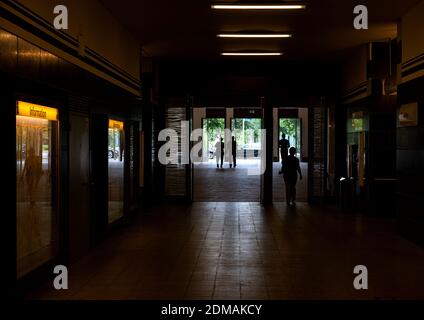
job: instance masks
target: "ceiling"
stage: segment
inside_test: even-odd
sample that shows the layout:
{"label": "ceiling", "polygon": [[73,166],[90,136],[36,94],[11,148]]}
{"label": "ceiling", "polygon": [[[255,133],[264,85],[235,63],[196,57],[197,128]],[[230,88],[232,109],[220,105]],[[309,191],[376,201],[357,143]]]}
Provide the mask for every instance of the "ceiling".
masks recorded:
{"label": "ceiling", "polygon": [[[277,59],[335,59],[348,49],[367,42],[387,39],[396,37],[397,23],[403,14],[420,0],[364,0],[360,1],[342,0],[314,0],[304,1],[307,9],[294,12],[275,12],[211,10],[211,4],[215,1],[201,0],[100,0],[103,4],[140,42],[143,48],[143,55],[158,58],[183,58],[236,59],[220,56],[221,51],[241,51],[245,50],[278,51],[284,52],[284,56]],[[222,32],[245,32],[248,31],[281,32],[293,33],[293,39],[219,39],[216,35]],[[353,27],[353,7],[359,3],[367,6],[369,11],[369,29],[357,31]],[[233,0],[220,0],[219,3],[228,2],[238,2]]]}

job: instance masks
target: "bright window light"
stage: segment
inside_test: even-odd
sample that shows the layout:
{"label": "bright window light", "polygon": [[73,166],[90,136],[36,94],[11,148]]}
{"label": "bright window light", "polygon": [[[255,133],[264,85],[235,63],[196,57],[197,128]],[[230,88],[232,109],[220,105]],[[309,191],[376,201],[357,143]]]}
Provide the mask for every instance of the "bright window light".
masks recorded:
{"label": "bright window light", "polygon": [[218,37],[223,38],[290,38],[293,36],[290,34],[218,34]]}
{"label": "bright window light", "polygon": [[212,9],[229,10],[292,10],[305,9],[306,7],[305,5],[293,4],[257,4],[253,5],[243,4],[235,4],[231,5],[227,4],[213,4],[215,5],[211,5]]}
{"label": "bright window light", "polygon": [[280,56],[283,54],[280,52],[268,52],[270,53],[258,52],[242,53],[236,52],[223,52],[222,55],[225,56]]}

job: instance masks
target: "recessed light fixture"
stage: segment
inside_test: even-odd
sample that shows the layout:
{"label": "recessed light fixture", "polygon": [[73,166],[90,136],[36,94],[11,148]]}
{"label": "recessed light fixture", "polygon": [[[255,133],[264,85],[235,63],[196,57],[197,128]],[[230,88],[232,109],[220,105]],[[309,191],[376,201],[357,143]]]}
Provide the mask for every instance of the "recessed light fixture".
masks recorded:
{"label": "recessed light fixture", "polygon": [[231,34],[227,33],[229,34],[218,34],[217,36],[221,38],[290,38],[293,36],[290,34],[240,34],[234,33],[236,34]]}
{"label": "recessed light fixture", "polygon": [[213,9],[222,10],[294,10],[305,9],[307,5],[301,4],[214,4],[210,7]]}
{"label": "recessed light fixture", "polygon": [[224,52],[220,55],[225,56],[280,56],[284,54],[280,52],[279,52]]}

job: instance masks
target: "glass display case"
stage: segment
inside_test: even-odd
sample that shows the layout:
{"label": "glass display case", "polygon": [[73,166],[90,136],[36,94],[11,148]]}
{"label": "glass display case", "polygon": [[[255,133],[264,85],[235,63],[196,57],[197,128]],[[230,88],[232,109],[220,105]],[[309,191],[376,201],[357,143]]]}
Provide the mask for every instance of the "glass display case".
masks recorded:
{"label": "glass display case", "polygon": [[58,251],[58,144],[59,140],[58,129],[58,109],[18,101],[16,109],[16,193],[17,197],[16,210],[17,245],[17,277],[20,278],[55,257]]}

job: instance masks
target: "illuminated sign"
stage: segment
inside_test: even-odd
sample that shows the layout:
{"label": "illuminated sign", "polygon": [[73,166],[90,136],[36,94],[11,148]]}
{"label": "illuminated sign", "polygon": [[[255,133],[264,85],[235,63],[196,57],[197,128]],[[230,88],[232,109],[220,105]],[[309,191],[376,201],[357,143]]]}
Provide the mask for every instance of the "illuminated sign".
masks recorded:
{"label": "illuminated sign", "polygon": [[20,101],[17,102],[17,107],[16,114],[20,116],[30,117],[35,118],[44,119],[54,121],[58,121],[58,109],[43,106],[29,103]]}
{"label": "illuminated sign", "polygon": [[116,129],[123,130],[124,128],[124,122],[113,120],[109,120],[109,128],[112,129]]}

